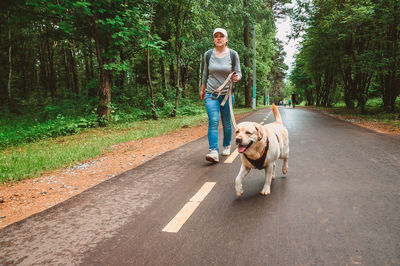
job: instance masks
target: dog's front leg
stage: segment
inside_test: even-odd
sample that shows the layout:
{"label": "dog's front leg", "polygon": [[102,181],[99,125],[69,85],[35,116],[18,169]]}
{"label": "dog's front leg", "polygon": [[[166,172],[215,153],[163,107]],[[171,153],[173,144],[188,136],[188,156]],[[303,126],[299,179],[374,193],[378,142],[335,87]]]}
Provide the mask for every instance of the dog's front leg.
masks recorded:
{"label": "dog's front leg", "polygon": [[283,161],[282,173],[285,175],[287,174],[288,170],[288,158],[284,158]]}
{"label": "dog's front leg", "polygon": [[274,169],[274,163],[270,163],[265,169],[265,181],[264,186],[261,192],[261,194],[265,196],[270,194],[270,186]]}
{"label": "dog's front leg", "polygon": [[276,163],[275,161],[273,165],[272,180],[274,180],[276,176]]}
{"label": "dog's front leg", "polygon": [[245,176],[250,172],[250,168],[246,168],[245,166],[241,165],[240,171],[235,180],[235,188],[237,197],[241,197],[244,191],[242,185],[242,181]]}

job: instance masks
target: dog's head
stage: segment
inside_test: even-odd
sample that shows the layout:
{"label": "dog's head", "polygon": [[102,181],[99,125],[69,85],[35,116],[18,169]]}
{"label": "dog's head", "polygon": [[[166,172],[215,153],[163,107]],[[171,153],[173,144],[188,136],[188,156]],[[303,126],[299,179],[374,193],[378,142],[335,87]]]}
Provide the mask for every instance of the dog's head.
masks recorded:
{"label": "dog's head", "polygon": [[239,124],[238,124],[236,128],[235,134],[236,144],[238,145],[238,149],[239,153],[243,153],[244,152],[254,143],[262,139],[263,138],[265,133],[261,125],[257,123],[251,122],[243,122]]}

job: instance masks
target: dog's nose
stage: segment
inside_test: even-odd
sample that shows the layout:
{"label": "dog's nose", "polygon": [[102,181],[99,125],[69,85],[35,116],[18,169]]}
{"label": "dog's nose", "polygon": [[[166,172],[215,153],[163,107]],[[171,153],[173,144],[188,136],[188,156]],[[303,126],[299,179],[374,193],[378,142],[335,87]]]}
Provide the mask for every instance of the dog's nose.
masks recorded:
{"label": "dog's nose", "polygon": [[237,144],[241,144],[242,143],[242,139],[240,138],[236,138],[236,142]]}

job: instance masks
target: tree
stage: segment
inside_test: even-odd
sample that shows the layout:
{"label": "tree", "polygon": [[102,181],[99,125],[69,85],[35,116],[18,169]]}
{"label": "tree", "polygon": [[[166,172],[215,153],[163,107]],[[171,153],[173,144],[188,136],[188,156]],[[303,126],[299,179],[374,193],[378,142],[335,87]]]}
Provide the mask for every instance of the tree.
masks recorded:
{"label": "tree", "polygon": [[289,68],[284,62],[284,58],[286,54],[283,49],[282,41],[276,39],[275,53],[273,59],[273,65],[271,71],[269,75],[269,79],[271,84],[271,89],[270,96],[271,102],[277,103],[284,98],[283,90],[285,86],[285,81],[284,83],[285,75],[285,71]]}
{"label": "tree", "polygon": [[[150,43],[148,43],[147,46],[147,67],[149,84],[150,88],[151,100],[151,104],[153,119],[157,120],[158,118],[156,111],[154,100],[154,88],[152,83],[150,65]],[[149,29],[148,38],[148,42],[150,41],[151,33],[151,27],[152,23],[153,11],[154,3],[151,3],[150,14]]]}
{"label": "tree", "polygon": [[[175,116],[179,110],[179,97],[198,100],[198,86],[204,52],[213,47],[212,32],[215,27],[225,27],[229,33],[229,47],[234,49],[240,54],[243,79],[234,87],[237,98],[236,104],[242,106],[251,101],[251,91],[244,89],[252,83],[250,78],[245,83],[245,77],[251,77],[252,69],[247,62],[257,55],[257,76],[263,77],[257,80],[257,96],[261,100],[264,89],[271,83],[267,77],[274,67],[274,12],[281,13],[281,4],[288,1],[274,1],[252,0],[245,3],[241,0],[230,0],[224,2],[201,0],[148,1],[118,0],[77,0],[23,0],[12,1],[6,0],[1,2],[0,22],[0,59],[3,63],[0,73],[0,103],[5,107],[11,96],[17,112],[33,109],[38,113],[48,108],[67,103],[72,111],[74,105],[86,106],[86,112],[91,113],[96,102],[98,118],[109,119],[111,110],[118,112],[121,105],[127,113],[131,107],[145,111],[143,118],[154,116],[156,110],[161,115],[171,114]],[[249,37],[246,46],[243,40],[245,17],[249,25],[256,25],[257,47],[255,56],[251,50]],[[67,113],[66,108],[60,108],[61,112]],[[148,116],[146,112],[152,112],[152,116]],[[223,9],[224,16],[220,16]]]}
{"label": "tree", "polygon": [[297,65],[303,69],[296,73],[304,73],[312,79],[312,85],[315,89],[314,94],[317,105],[330,105],[342,87],[343,90],[343,98],[348,108],[354,108],[356,102],[360,108],[361,112],[365,112],[365,104],[374,92],[371,84],[380,84],[385,109],[393,111],[395,99],[400,93],[398,89],[399,79],[398,69],[399,55],[399,6],[398,1],[390,1],[386,3],[379,1],[375,2],[367,1],[328,1],[317,0],[302,3],[298,2],[300,8],[306,11],[307,16],[293,16],[297,23],[298,29],[305,31],[301,54],[302,64]]}
{"label": "tree", "polygon": [[175,96],[175,105],[171,117],[175,117],[177,112],[178,106],[178,102],[180,94],[181,63],[181,53],[183,46],[182,38],[182,34],[186,26],[187,19],[191,8],[191,0],[186,1],[184,0],[179,0],[175,16],[175,45],[176,65],[177,73],[175,91],[176,91]]}

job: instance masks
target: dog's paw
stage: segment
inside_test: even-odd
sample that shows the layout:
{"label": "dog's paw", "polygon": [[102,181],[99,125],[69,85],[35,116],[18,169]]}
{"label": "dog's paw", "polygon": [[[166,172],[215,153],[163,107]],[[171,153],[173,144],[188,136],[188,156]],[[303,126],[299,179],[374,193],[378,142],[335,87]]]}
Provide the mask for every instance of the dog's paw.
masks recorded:
{"label": "dog's paw", "polygon": [[288,168],[284,168],[286,167],[282,168],[282,172],[285,176],[287,174],[288,170]]}
{"label": "dog's paw", "polygon": [[260,193],[265,196],[270,194],[270,186],[266,186],[268,187],[264,187],[262,191]]}
{"label": "dog's paw", "polygon": [[236,195],[238,198],[242,196],[244,192],[243,188],[238,188],[240,189],[236,189]]}

